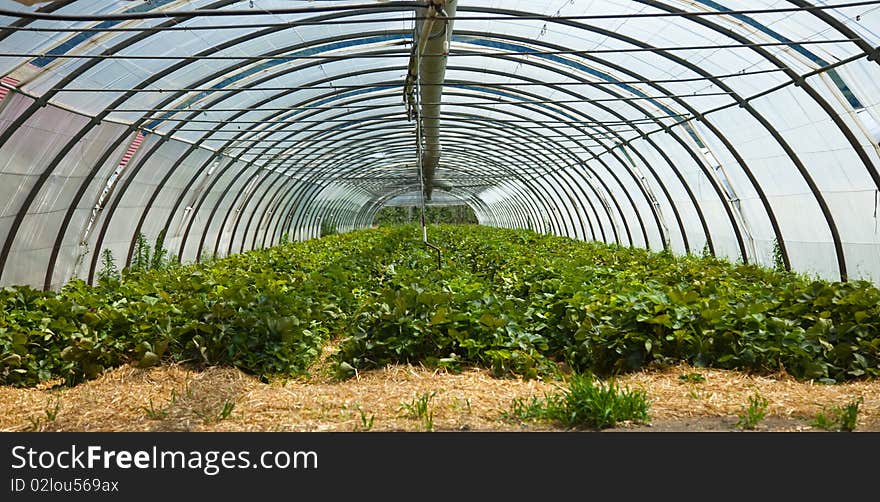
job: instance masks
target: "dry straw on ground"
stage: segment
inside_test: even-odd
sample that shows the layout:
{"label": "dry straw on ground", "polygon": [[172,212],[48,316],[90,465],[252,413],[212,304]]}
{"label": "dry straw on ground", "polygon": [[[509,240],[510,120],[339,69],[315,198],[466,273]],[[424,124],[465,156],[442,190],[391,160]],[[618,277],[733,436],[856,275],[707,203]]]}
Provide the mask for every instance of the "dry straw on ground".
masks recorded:
{"label": "dry straw on ground", "polygon": [[[502,418],[515,399],[528,399],[559,391],[561,382],[493,378],[486,370],[471,369],[457,374],[401,364],[363,373],[342,383],[318,376],[306,379],[261,383],[259,379],[231,368],[210,368],[201,372],[176,364],[141,370],[128,366],[115,369],[95,380],[70,388],[23,389],[0,386],[0,430],[7,431],[413,431],[432,429],[439,431],[493,431],[560,430],[551,424],[511,422]],[[880,381],[827,385],[797,381],[785,375],[756,376],[730,371],[680,366],[661,370],[645,371],[619,377],[616,385],[645,391],[651,403],[651,423],[649,427],[623,426],[616,430],[670,431],[734,430],[738,416],[756,393],[768,399],[767,417],[757,430],[778,431],[817,431],[808,424],[823,407],[840,406],[861,398],[857,431],[880,431]],[[703,376],[704,382],[689,382],[680,378],[693,372]],[[421,399],[427,404],[422,415],[411,413]]]}

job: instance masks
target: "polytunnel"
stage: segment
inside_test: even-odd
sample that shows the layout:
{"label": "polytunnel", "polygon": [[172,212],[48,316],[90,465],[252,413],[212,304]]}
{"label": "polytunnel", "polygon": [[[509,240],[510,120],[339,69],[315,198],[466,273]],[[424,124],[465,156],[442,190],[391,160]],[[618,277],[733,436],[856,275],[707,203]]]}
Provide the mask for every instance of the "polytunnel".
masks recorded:
{"label": "polytunnel", "polygon": [[745,263],[774,264],[835,280],[865,279],[880,283],[880,98],[879,1],[729,0],[459,0],[397,1],[74,0],[48,1],[0,0],[0,243],[0,283],[55,289],[75,277],[94,282],[105,249],[129,265],[139,236],[159,240],[180,261],[195,261],[319,236],[325,223],[343,231],[370,226],[376,213],[386,204],[467,204],[483,225],[516,228],[680,254],[706,252]]}

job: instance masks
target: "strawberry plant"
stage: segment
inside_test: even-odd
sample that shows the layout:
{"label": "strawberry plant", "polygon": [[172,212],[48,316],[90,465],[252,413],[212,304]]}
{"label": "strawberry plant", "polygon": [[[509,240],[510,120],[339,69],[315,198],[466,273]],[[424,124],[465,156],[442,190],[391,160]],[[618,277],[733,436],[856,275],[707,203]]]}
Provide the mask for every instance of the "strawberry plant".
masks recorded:
{"label": "strawberry plant", "polygon": [[457,370],[469,365],[487,367],[498,375],[540,376],[553,374],[563,361],[576,372],[608,376],[649,366],[686,362],[694,366],[764,371],[785,369],[795,377],[831,383],[878,376],[880,365],[880,289],[860,280],[843,283],[817,280],[789,272],[729,262],[706,256],[682,256],[537,234],[530,231],[467,226],[432,226],[432,240],[443,249],[444,267],[438,271],[435,256],[422,246],[417,226],[401,226],[349,232],[187,265],[168,262],[158,238],[153,251],[142,241],[138,269],[116,271],[111,258],[95,287],[74,279],[59,291],[40,292],[24,285],[0,289],[0,383],[26,386],[57,378],[73,385],[123,363],[146,368],[165,360],[231,366],[259,375],[304,373],[330,339],[337,339],[339,349],[332,357],[342,376],[396,362],[411,362]]}

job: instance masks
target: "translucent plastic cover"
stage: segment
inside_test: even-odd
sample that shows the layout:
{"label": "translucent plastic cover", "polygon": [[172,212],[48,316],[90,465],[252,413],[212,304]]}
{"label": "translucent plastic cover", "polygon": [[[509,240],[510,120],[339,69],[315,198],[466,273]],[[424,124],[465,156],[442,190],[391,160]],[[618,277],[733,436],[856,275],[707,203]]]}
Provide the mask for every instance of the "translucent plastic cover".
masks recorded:
{"label": "translucent plastic cover", "polygon": [[[383,205],[469,204],[482,224],[526,228],[584,239],[689,253],[708,251],[737,261],[783,266],[825,278],[880,280],[880,67],[880,2],[752,0],[369,1],[197,0],[26,2],[0,0],[0,282],[55,288],[74,277],[94,280],[104,248],[126,262],[139,235],[152,242],[161,235],[172,254],[188,261],[273,245],[283,238],[315,238],[331,227],[341,232],[368,225]],[[440,155],[427,181],[421,169],[438,130]],[[421,97],[440,87],[441,101],[432,104]],[[435,118],[440,127],[424,129]]]}

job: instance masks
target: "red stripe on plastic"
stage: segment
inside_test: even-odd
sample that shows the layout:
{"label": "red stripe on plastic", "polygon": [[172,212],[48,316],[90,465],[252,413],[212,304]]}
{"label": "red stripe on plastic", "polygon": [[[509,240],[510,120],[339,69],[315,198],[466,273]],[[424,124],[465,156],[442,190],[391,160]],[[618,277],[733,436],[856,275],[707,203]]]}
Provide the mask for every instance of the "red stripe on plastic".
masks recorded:
{"label": "red stripe on plastic", "polygon": [[139,131],[135,138],[126,151],[118,165],[120,167],[125,167],[127,164],[135,154],[143,142],[145,138],[144,134]]}

